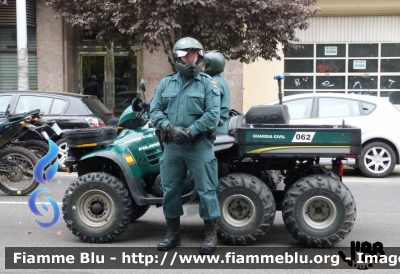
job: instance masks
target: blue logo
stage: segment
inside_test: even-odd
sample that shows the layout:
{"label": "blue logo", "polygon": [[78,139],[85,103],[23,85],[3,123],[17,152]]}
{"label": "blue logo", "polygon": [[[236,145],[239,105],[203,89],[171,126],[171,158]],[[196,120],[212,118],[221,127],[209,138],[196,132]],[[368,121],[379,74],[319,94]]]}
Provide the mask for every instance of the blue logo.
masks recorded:
{"label": "blue logo", "polygon": [[[40,159],[35,166],[34,171],[34,178],[40,183],[44,185],[49,182],[53,179],[57,171],[58,167],[58,147],[52,140],[48,139],[49,146],[49,150],[47,154]],[[49,197],[43,196],[50,204],[52,206],[54,214],[53,218],[50,222],[46,223],[35,220],[38,225],[44,228],[48,228],[56,224],[60,216],[60,211],[58,206],[55,200]],[[36,206],[36,200],[38,196],[41,192],[46,192],[51,193],[51,191],[46,188],[42,188],[34,191],[30,196],[28,202],[29,207],[32,212],[33,213],[38,216],[43,216]],[[41,207],[47,212],[48,208],[45,203],[41,203]]]}

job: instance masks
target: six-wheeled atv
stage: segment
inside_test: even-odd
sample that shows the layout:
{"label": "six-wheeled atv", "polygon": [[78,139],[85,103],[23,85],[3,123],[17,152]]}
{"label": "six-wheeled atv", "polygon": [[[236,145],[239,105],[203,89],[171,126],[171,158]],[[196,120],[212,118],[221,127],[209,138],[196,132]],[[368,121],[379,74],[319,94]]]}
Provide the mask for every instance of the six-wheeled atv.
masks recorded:
{"label": "six-wheeled atv", "polygon": [[[252,244],[268,232],[274,221],[276,210],[282,211],[284,222],[290,234],[304,245],[311,246],[331,246],[346,237],[353,227],[356,216],[356,204],[350,191],[341,181],[343,166],[340,159],[359,156],[361,147],[361,130],[350,126],[293,126],[289,124],[288,110],[286,106],[253,106],[245,115],[239,115],[231,118],[229,124],[229,134],[218,135],[214,143],[214,148],[219,167],[219,185],[217,192],[221,208],[221,217],[218,224],[218,236],[223,243],[242,245]],[[109,242],[121,235],[130,223],[144,215],[151,205],[161,205],[163,196],[159,172],[162,149],[151,123],[148,118],[149,103],[138,98],[132,102],[132,108],[125,109],[118,124],[123,128],[118,134],[116,128],[106,128],[75,130],[66,133],[69,150],[66,165],[70,167],[77,165],[78,178],[66,190],[62,205],[63,216],[69,229],[84,242]],[[189,173],[186,179],[182,196],[182,203],[194,200],[197,196]],[[266,170],[285,170],[284,189],[278,190]],[[333,170],[327,170],[317,165],[320,157],[331,157],[333,161]],[[144,83],[140,86],[144,93]]]}

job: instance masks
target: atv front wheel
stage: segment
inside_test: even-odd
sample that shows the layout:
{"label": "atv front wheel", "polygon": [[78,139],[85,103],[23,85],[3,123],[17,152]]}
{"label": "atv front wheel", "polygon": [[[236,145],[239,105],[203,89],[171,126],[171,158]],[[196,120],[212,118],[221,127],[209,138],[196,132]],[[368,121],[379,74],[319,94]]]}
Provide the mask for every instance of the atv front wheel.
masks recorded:
{"label": "atv front wheel", "polygon": [[310,175],[300,179],[292,185],[284,196],[282,213],[284,222],[289,233],[297,240],[304,245],[320,247],[331,246],[343,239],[349,234],[353,227],[356,217],[356,207],[354,199],[350,191],[339,179],[325,175]]}
{"label": "atv front wheel", "polygon": [[116,177],[103,173],[96,172],[89,173],[77,178],[66,191],[63,201],[62,212],[63,210],[63,216],[68,228],[73,231],[71,232],[85,242],[100,243],[112,241],[123,233],[129,224],[132,218],[132,200],[126,187]]}
{"label": "atv front wheel", "polygon": [[218,238],[227,244],[244,245],[253,244],[269,230],[273,223],[275,216],[275,205],[274,198],[269,188],[258,178],[248,174],[238,173],[234,173],[221,178],[219,182],[217,193],[221,209],[221,216],[218,221]]}

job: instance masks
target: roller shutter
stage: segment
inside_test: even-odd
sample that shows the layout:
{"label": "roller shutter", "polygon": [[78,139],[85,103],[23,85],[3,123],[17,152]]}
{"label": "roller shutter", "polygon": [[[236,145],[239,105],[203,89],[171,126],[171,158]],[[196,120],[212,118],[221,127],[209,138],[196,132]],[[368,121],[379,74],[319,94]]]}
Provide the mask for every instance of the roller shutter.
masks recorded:
{"label": "roller shutter", "polygon": [[[0,6],[0,91],[7,90],[18,90],[18,78],[17,55],[17,44],[16,11],[16,0],[8,0],[8,5],[4,5]],[[28,27],[27,31],[28,35],[28,59],[29,81],[30,90],[37,90],[38,86],[37,79],[37,56],[36,49],[37,51],[36,32],[36,0],[26,0],[27,8],[27,23]]]}

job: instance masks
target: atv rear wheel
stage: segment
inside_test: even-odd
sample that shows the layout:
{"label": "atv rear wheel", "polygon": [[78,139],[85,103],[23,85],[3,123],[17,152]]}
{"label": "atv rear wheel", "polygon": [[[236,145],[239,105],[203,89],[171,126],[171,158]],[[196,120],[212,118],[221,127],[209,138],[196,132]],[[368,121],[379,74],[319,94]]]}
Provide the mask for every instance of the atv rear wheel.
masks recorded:
{"label": "atv rear wheel", "polygon": [[350,191],[339,179],[325,175],[310,175],[300,179],[292,185],[285,195],[283,202],[283,207],[282,211],[283,219],[287,229],[292,236],[301,243],[308,246],[315,246],[320,247],[331,246],[343,239],[349,234],[354,225],[356,217],[356,207],[354,199]]}
{"label": "atv rear wheel", "polygon": [[94,172],[78,177],[70,186],[66,191],[63,201],[62,211],[64,219],[72,233],[78,237],[83,241],[97,243],[112,241],[123,233],[129,224],[132,218],[132,200],[126,187],[116,177],[104,173]]}
{"label": "atv rear wheel", "polygon": [[269,188],[258,178],[249,174],[235,173],[222,177],[219,181],[219,185],[217,193],[221,209],[221,217],[218,221],[218,238],[227,244],[244,245],[253,244],[268,231],[273,223],[275,216],[275,204],[273,196]]}

